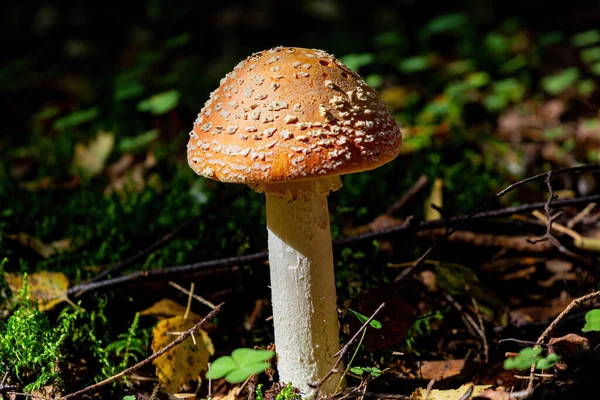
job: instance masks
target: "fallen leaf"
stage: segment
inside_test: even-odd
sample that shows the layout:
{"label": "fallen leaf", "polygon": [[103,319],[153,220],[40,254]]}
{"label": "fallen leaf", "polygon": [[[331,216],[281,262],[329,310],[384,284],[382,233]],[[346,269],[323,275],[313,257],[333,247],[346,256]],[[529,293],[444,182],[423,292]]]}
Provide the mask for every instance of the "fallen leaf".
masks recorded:
{"label": "fallen leaf", "polygon": [[430,380],[433,379],[439,380],[455,376],[461,373],[465,365],[466,359],[449,359],[447,360],[423,361],[419,362],[419,371],[422,379]]}
{"label": "fallen leaf", "polygon": [[18,242],[22,245],[30,248],[44,258],[47,259],[57,254],[63,253],[69,250],[72,244],[72,238],[66,238],[47,243],[46,243],[39,239],[23,232],[18,232],[20,233],[6,235],[7,238]]}
{"label": "fallen leaf", "polygon": [[101,173],[108,158],[114,146],[114,134],[109,132],[99,132],[95,139],[94,139],[87,144],[79,143],[75,144],[75,153],[72,166],[75,173],[88,178],[93,177]]}
{"label": "fallen leaf", "polygon": [[[196,344],[191,337],[155,360],[152,362],[156,367],[156,374],[162,386],[170,393],[177,393],[187,390],[189,382],[197,381],[202,373],[208,369],[208,362],[210,357],[214,352],[213,344],[206,332],[199,330],[200,337],[196,337]],[[159,322],[153,330],[152,351],[156,352],[173,341],[177,337],[167,332],[183,332],[195,325],[201,319],[191,318],[185,319],[181,316],[176,316]]]}
{"label": "fallen leaf", "polygon": [[[51,309],[56,305],[64,301],[68,301],[67,295],[67,291],[69,284],[67,277],[63,273],[43,271],[27,275],[27,281],[31,300],[37,300],[41,311],[46,311]],[[23,275],[17,275],[10,273],[5,273],[4,278],[9,285],[12,292],[15,293],[23,287]]]}
{"label": "fallen leaf", "polygon": [[[457,389],[453,389],[443,390],[434,389],[429,392],[428,400],[453,400],[460,399],[468,390],[469,392],[471,385],[473,388],[472,397],[478,396],[492,385],[479,385],[465,384]],[[424,400],[427,389],[423,388],[417,388],[410,396],[410,400]]]}
{"label": "fallen leaf", "polygon": [[572,355],[576,353],[589,350],[590,348],[589,340],[582,336],[572,333],[567,334],[567,335],[555,338],[551,338],[549,341],[549,345],[555,349],[555,352],[565,355]]}
{"label": "fallen leaf", "polygon": [[156,165],[157,162],[153,152],[149,151],[143,160],[135,162],[135,157],[130,154],[125,154],[115,163],[110,166],[107,171],[110,181],[104,191],[104,195],[110,195],[113,193],[124,195],[127,191],[140,192],[147,186],[157,189],[161,189],[151,179],[153,175],[146,177],[147,171]]}

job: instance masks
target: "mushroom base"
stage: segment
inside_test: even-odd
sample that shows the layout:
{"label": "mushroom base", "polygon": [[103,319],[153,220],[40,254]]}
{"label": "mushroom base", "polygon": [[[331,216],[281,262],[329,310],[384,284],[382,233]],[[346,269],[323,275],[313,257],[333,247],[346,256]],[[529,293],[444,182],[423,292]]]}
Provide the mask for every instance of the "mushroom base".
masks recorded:
{"label": "mushroom base", "polygon": [[[284,196],[271,193],[266,193],[268,240],[274,325],[279,377],[281,382],[290,382],[308,395],[315,391],[308,383],[315,383],[325,376],[335,362],[334,354],[339,350],[339,326],[336,304],[336,296],[327,195],[313,191],[303,192],[294,199],[289,192]],[[322,393],[333,393],[338,386],[341,374],[335,374],[321,387]]]}

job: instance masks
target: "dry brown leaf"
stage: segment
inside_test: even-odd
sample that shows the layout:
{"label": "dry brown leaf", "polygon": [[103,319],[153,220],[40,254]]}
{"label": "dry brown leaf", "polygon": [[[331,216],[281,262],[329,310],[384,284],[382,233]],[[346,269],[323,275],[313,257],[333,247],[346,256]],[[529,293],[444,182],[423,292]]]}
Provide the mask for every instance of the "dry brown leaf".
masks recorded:
{"label": "dry brown leaf", "polygon": [[110,154],[114,146],[114,134],[109,132],[99,132],[95,138],[87,144],[79,143],[75,144],[75,153],[73,161],[73,168],[74,172],[89,178],[97,175],[101,173]]}
{"label": "dry brown leaf", "polygon": [[555,338],[551,338],[549,341],[549,345],[555,348],[557,353],[568,355],[572,355],[577,352],[586,351],[590,349],[590,344],[588,339],[582,336],[572,333],[570,333],[564,336]]}
{"label": "dry brown leaf", "polygon": [[[191,337],[152,362],[156,367],[156,374],[162,386],[170,393],[176,393],[189,390],[188,384],[193,381],[198,381],[201,374],[208,369],[208,362],[210,357],[214,352],[214,347],[207,333],[200,329],[196,338],[196,345]],[[173,341],[177,337],[168,332],[184,332],[199,322],[200,318],[192,318],[184,319],[182,315],[159,321],[153,331],[152,351],[156,352]]]}
{"label": "dry brown leaf", "polygon": [[464,367],[466,360],[464,359],[449,359],[447,360],[423,361],[419,363],[419,371],[422,379],[430,380],[433,379],[439,380],[451,377],[460,374]]}
{"label": "dry brown leaf", "polygon": [[156,165],[157,161],[153,152],[149,151],[143,161],[135,162],[135,158],[130,154],[124,154],[119,161],[111,165],[108,169],[108,173],[110,181],[104,191],[104,195],[110,195],[114,193],[122,195],[129,191],[141,192],[147,185],[155,188],[158,190],[161,188],[160,179],[156,174],[146,177],[147,171]]}
{"label": "dry brown leaf", "polygon": [[58,253],[62,253],[67,251],[70,249],[73,242],[72,238],[66,238],[54,241],[49,243],[45,243],[39,239],[23,232],[18,232],[20,233],[6,235],[7,238],[18,242],[22,245],[30,248],[43,257],[43,258],[47,259]]}
{"label": "dry brown leaf", "polygon": [[[38,300],[40,311],[46,311],[51,309],[56,305],[63,301],[67,301],[67,291],[69,284],[67,277],[63,273],[43,271],[27,275],[27,280],[30,296],[32,300]],[[12,292],[15,293],[23,287],[23,275],[17,275],[10,273],[5,273],[4,278],[7,282]]]}
{"label": "dry brown leaf", "polygon": [[[440,390],[434,389],[430,391],[428,398],[430,400],[454,400],[459,399],[468,391],[471,386],[473,386],[472,396],[478,396],[492,385],[481,385],[463,384],[459,389]],[[424,400],[427,390],[424,388],[418,388],[411,394],[410,399],[413,400]]]}

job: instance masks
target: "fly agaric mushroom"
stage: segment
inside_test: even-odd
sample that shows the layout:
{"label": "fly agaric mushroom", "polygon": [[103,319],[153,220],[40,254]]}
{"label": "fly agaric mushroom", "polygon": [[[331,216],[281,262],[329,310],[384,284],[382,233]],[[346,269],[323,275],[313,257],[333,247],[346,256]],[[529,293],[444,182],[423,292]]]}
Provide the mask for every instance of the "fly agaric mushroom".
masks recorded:
{"label": "fly agaric mushroom", "polygon": [[[290,47],[276,47],[253,55],[241,62],[221,80],[219,88],[212,92],[195,122],[188,145],[188,163],[196,173],[217,181],[246,184],[266,195],[268,239],[273,315],[278,372],[282,382],[289,382],[307,393],[314,391],[310,385],[324,376],[335,362],[334,355],[339,349],[339,325],[337,316],[334,271],[327,194],[342,187],[339,175],[373,169],[390,161],[398,155],[401,147],[401,133],[389,111],[373,89],[356,73],[325,51]],[[332,378],[320,388],[325,393],[334,392],[338,382]]]}

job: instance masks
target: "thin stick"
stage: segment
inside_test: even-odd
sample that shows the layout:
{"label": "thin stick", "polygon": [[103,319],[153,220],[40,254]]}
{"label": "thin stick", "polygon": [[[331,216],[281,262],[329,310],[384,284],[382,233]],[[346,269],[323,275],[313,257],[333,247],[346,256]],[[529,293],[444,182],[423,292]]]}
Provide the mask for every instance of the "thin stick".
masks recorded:
{"label": "thin stick", "polygon": [[344,357],[344,355],[348,352],[351,345],[358,337],[361,333],[370,323],[379,312],[384,308],[386,303],[384,301],[375,311],[369,318],[361,327],[343,347],[343,348],[334,355],[337,359],[333,366],[323,378],[314,384],[309,382],[309,386],[315,388],[315,393],[318,393],[323,384],[333,375],[338,372],[338,367],[342,361]]}
{"label": "thin stick", "polygon": [[212,309],[216,307],[213,303],[205,299],[198,295],[186,290],[186,289],[176,283],[172,281],[169,281],[169,284],[179,290],[185,294],[189,296],[193,296],[193,298]]}
{"label": "thin stick", "polygon": [[567,228],[572,228],[582,220],[596,207],[597,203],[590,203],[582,210],[572,218],[566,224]]}
{"label": "thin stick", "polygon": [[[569,313],[573,310],[578,307],[583,303],[598,297],[600,297],[600,291],[596,291],[580,297],[572,301],[552,322],[543,332],[537,340],[534,349],[540,347],[544,341],[548,336],[555,328],[562,319]],[[535,375],[535,364],[531,365],[529,379],[527,390],[533,393],[533,382]]]}
{"label": "thin stick", "polygon": [[148,364],[181,343],[200,328],[207,322],[215,317],[221,309],[224,303],[221,303],[205,317],[191,328],[184,332],[173,341],[161,349],[140,362],[102,381],[60,398],[61,400],[65,400],[77,397],[84,393],[94,390],[118,379]]}
{"label": "thin stick", "polygon": [[473,297],[471,297],[472,302],[475,309],[479,324],[484,350],[484,362],[487,364],[489,360],[489,345],[487,339],[483,317],[480,310],[477,300]]}
{"label": "thin stick", "polygon": [[402,208],[418,193],[424,189],[428,182],[428,179],[426,175],[421,175],[415,184],[407,191],[405,193],[401,198],[390,206],[386,211],[387,216],[393,214]]}
{"label": "thin stick", "polygon": [[[137,281],[149,279],[155,279],[213,270],[223,268],[266,261],[269,254],[265,251],[245,255],[205,261],[183,265],[167,267],[162,269],[139,271],[126,275],[97,282],[76,285],[68,289],[67,294],[82,293],[115,287]],[[413,223],[367,233],[333,241],[333,247],[343,247],[362,242],[366,242],[390,236],[399,236],[421,231],[439,228],[445,225],[443,219]],[[470,215],[469,220],[483,220],[495,218],[500,218],[544,208],[546,202],[539,202],[518,206],[508,207],[462,216],[451,217],[446,220],[451,223],[462,221]],[[553,202],[555,207],[585,204],[592,202],[600,202],[600,194],[571,199],[560,199]],[[408,277],[415,273],[415,264],[398,278],[407,283]],[[425,253],[426,257],[433,249]]]}
{"label": "thin stick", "polygon": [[195,285],[193,281],[190,286],[190,290],[188,293],[188,299],[185,312],[183,317],[185,321],[188,317],[190,312],[194,289]]}
{"label": "thin stick", "polygon": [[110,265],[108,269],[94,277],[90,282],[97,282],[110,275],[116,274],[140,258],[149,254],[168,243],[175,237],[205,216],[213,213],[222,207],[239,197],[243,190],[237,190],[224,198],[212,204],[195,216],[190,219],[182,225],[163,236],[150,245],[124,260]]}
{"label": "thin stick", "polygon": [[[477,213],[491,203],[491,202],[518,187],[530,182],[541,179],[542,177],[546,178],[547,185],[551,188],[550,181],[552,174],[556,174],[573,173],[573,174],[600,170],[600,165],[595,164],[578,167],[553,170],[524,179],[509,186],[491,198],[482,203],[462,219],[440,239],[445,240],[455,232],[457,231],[460,226],[468,220],[472,219]],[[402,286],[407,284],[409,278],[414,274],[419,271],[423,263],[441,241],[436,239],[434,243],[417,261],[413,267],[406,270],[395,280]],[[544,204],[544,208],[550,209],[551,203],[551,199]],[[560,251],[569,252],[558,244]],[[554,193],[551,191],[551,197],[553,202]]]}

